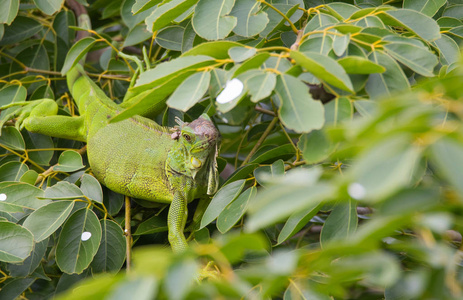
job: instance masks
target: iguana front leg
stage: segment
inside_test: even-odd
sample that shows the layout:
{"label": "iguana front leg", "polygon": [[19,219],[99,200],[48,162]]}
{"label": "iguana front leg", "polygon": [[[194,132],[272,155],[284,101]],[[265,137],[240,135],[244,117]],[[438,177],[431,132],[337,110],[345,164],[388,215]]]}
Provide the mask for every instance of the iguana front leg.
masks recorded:
{"label": "iguana front leg", "polygon": [[188,199],[187,197],[192,186],[191,181],[183,176],[178,176],[172,175],[176,177],[170,179],[171,185],[174,191],[173,201],[170,206],[169,210],[167,224],[168,222],[168,238],[173,251],[177,253],[182,252],[188,248],[187,242],[184,235],[184,229],[188,215],[187,209]]}

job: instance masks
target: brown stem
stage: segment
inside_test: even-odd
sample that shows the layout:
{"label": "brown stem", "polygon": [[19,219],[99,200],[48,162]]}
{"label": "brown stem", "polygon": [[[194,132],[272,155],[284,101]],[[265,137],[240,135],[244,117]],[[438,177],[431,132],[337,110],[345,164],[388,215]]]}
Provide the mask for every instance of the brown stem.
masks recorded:
{"label": "brown stem", "polygon": [[276,117],[276,116],[275,112],[274,112],[270,110],[268,110],[256,105],[254,108],[256,111],[269,115]]}
{"label": "brown stem", "polygon": [[124,230],[126,238],[126,269],[127,273],[129,273],[131,269],[131,249],[132,245],[131,224],[131,207],[130,198],[129,196],[125,196],[125,230]]}

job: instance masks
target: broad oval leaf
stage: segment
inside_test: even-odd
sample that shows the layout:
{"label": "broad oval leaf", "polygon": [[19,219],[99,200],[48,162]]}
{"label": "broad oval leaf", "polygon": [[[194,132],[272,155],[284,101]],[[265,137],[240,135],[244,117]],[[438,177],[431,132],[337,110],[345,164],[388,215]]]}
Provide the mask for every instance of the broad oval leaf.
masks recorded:
{"label": "broad oval leaf", "polygon": [[312,164],[320,162],[327,158],[334,150],[334,145],[326,134],[323,130],[315,130],[307,134],[304,134],[301,136],[297,145],[301,151],[304,159],[308,164]]}
{"label": "broad oval leaf", "polygon": [[186,28],[184,28],[180,26],[170,26],[164,28],[157,33],[155,40],[160,46],[166,49],[177,51],[181,51],[182,49],[182,42],[185,29]]}
{"label": "broad oval leaf", "polygon": [[103,194],[102,189],[100,184],[96,178],[88,174],[84,174],[81,180],[81,184],[80,188],[84,195],[90,199],[95,201],[99,203],[103,203]]}
{"label": "broad oval leaf", "polygon": [[48,237],[52,234],[64,223],[71,212],[74,206],[74,201],[58,201],[56,202],[52,202],[46,205],[41,207],[35,211],[27,217],[23,224],[24,227],[30,230],[33,235],[36,242],[40,242]]}
{"label": "broad oval leaf", "polygon": [[308,87],[298,79],[292,76],[285,74],[277,75],[277,81],[275,90],[281,100],[281,104],[279,110],[279,115],[283,124],[287,127],[297,132],[309,132],[312,130],[321,128],[324,123],[324,110],[321,102],[313,100],[308,91]]}
{"label": "broad oval leaf", "polygon": [[199,72],[194,74],[189,77],[183,82],[177,88],[167,101],[167,105],[172,108],[185,112],[195,105],[204,95],[207,91],[210,83],[211,75],[209,71],[205,71],[203,72]]}
{"label": "broad oval leaf", "polygon": [[233,16],[227,16],[231,11],[235,1],[233,0],[200,0],[195,7],[195,12],[192,21],[193,28],[198,35],[208,40],[217,40],[225,38],[233,29],[237,23],[237,18]]}
{"label": "broad oval leaf", "polygon": [[404,0],[403,7],[409,9],[415,10],[424,14],[430,17],[434,16],[441,7],[447,3],[447,0],[425,0],[427,1],[419,0]]}
{"label": "broad oval leaf", "polygon": [[155,32],[158,30],[163,28],[168,25],[187,10],[198,2],[198,0],[173,0],[168,2],[164,1],[163,4],[158,6],[145,20],[147,27],[150,32]]}
{"label": "broad oval leaf", "polygon": [[8,126],[3,129],[1,133],[0,140],[0,144],[9,148],[13,150],[18,150],[22,151],[25,150],[25,142],[20,132],[14,127]]}
{"label": "broad oval leaf", "polygon": [[223,210],[234,200],[238,197],[244,187],[246,180],[239,180],[226,185],[222,187],[216,194],[211,201],[204,214],[201,221],[200,230],[206,226],[218,217]]}
{"label": "broad oval leaf", "polygon": [[40,200],[36,197],[40,197],[44,194],[43,190],[42,190],[30,184],[25,183],[21,182],[4,182],[0,182],[0,195],[2,195],[2,201],[0,201],[0,211],[15,213],[18,212],[24,212],[24,209],[29,209],[34,210],[51,202],[47,200]]}
{"label": "broad oval leaf", "polygon": [[350,79],[347,75],[345,71],[336,61],[331,58],[327,56],[316,53],[303,53],[296,51],[291,51],[290,56],[292,58],[300,65],[318,78],[336,87],[349,92],[353,92],[353,87]]}
{"label": "broad oval leaf", "polygon": [[[2,10],[0,10],[0,24],[4,23],[8,25],[10,25],[16,17],[19,9],[20,0],[7,0],[1,2],[2,4]],[[0,39],[1,41],[1,37],[0,35]]]}
{"label": "broad oval leaf", "polygon": [[366,84],[365,89],[371,98],[377,98],[387,96],[399,91],[404,91],[410,88],[408,79],[401,68],[398,63],[382,51],[375,51],[370,54],[369,59],[375,63],[385,67],[386,71],[383,73],[378,73],[370,74],[368,80]]}
{"label": "broad oval leaf", "polygon": [[402,27],[414,33],[419,36],[425,40],[429,41],[433,41],[440,38],[440,28],[436,21],[430,17],[422,13],[409,9],[399,9],[395,10],[388,10],[376,15],[384,22],[388,25]]}
{"label": "broad oval leaf", "polygon": [[85,167],[82,163],[82,159],[81,155],[77,152],[72,150],[67,150],[62,153],[61,154],[58,160],[58,164],[53,167],[54,172],[55,171],[62,172],[72,172],[80,169]]}
{"label": "broad oval leaf", "polygon": [[97,217],[94,212],[86,208],[84,208],[74,212],[64,225],[59,238],[56,249],[56,262],[59,268],[64,272],[70,274],[76,273],[79,274],[89,266],[99,247],[102,234],[101,227]]}
{"label": "broad oval leaf", "polygon": [[237,25],[232,31],[238,35],[246,37],[251,37],[256,35],[263,31],[268,23],[269,19],[266,13],[260,10],[260,3],[253,0],[235,0],[235,3],[231,12],[230,13],[231,16],[235,16],[237,20]]}
{"label": "broad oval leaf", "polygon": [[14,161],[10,161],[0,166],[0,181],[19,181],[20,179],[29,169],[27,165],[20,162]]}
{"label": "broad oval leaf", "polygon": [[273,181],[283,175],[284,175],[285,171],[284,161],[280,159],[276,161],[270,165],[266,166],[261,166],[258,168],[254,170],[254,175],[258,183],[262,186],[267,186],[268,183]]}
{"label": "broad oval leaf", "polygon": [[276,75],[271,72],[262,72],[261,74],[257,74],[247,79],[245,83],[248,91],[251,96],[251,102],[257,102],[270,96],[274,89],[276,85]]}
{"label": "broad oval leaf", "polygon": [[107,272],[115,272],[119,271],[125,261],[126,253],[126,242],[123,230],[118,224],[113,221],[104,218],[100,223],[102,230],[102,238],[97,252],[91,264],[92,271],[96,273]]}
{"label": "broad oval leaf", "polygon": [[9,222],[4,221],[0,223],[0,261],[11,263],[18,263],[24,261],[30,254],[33,248],[33,236],[31,232],[25,228],[17,224]]}
{"label": "broad oval leaf", "polygon": [[331,213],[326,220],[323,226],[320,236],[320,243],[323,248],[328,242],[336,240],[346,240],[355,233],[357,226],[358,218],[357,220],[356,202],[350,199],[344,203],[338,202],[333,209]]}
{"label": "broad oval leaf", "polygon": [[[23,17],[24,16],[19,16],[14,19],[13,23],[9,26],[5,27],[3,37],[0,41],[0,46],[8,45],[17,43],[25,40],[31,37],[37,33],[42,29],[42,25],[37,21],[31,18]],[[2,14],[6,12],[9,14],[7,18],[7,22],[9,21],[13,13],[12,11],[8,12],[6,10],[2,10]],[[11,0],[13,5],[15,6],[16,0]]]}
{"label": "broad oval leaf", "polygon": [[463,144],[459,141],[450,137],[446,137],[439,140],[431,146],[431,157],[432,161],[437,167],[439,172],[447,181],[453,185],[460,195],[463,195],[463,175],[461,169],[463,162],[461,158],[463,154]]}
{"label": "broad oval leaf", "polygon": [[48,15],[51,15],[58,11],[61,7],[64,1],[65,0],[34,0],[34,2],[39,9],[43,12]]}
{"label": "broad oval leaf", "polygon": [[346,73],[353,74],[363,74],[382,73],[386,70],[384,67],[369,60],[365,58],[358,56],[347,56],[338,60],[338,63],[345,69]]}
{"label": "broad oval leaf", "polygon": [[291,237],[295,234],[307,224],[318,212],[322,206],[322,203],[316,203],[316,202],[311,205],[305,209],[294,213],[289,217],[284,226],[280,232],[278,236],[278,244],[282,243]]}
{"label": "broad oval leaf", "polygon": [[85,37],[73,45],[69,51],[66,56],[66,59],[63,66],[61,70],[61,74],[65,75],[70,69],[78,63],[80,59],[84,57],[87,53],[93,46],[96,42],[96,39],[95,39],[91,37]]}
{"label": "broad oval leaf", "polygon": [[430,77],[434,76],[433,71],[434,67],[437,65],[438,61],[435,55],[429,51],[422,48],[423,47],[418,47],[413,44],[399,43],[390,43],[383,46],[385,51],[391,56],[408,67],[412,70],[424,76]]}
{"label": "broad oval leaf", "polygon": [[71,199],[82,198],[84,195],[82,191],[74,184],[70,183],[66,181],[61,181],[46,189],[43,198],[50,199]]}
{"label": "broad oval leaf", "polygon": [[244,192],[235,200],[224,209],[220,214],[217,219],[217,227],[220,232],[224,233],[228,231],[239,221],[246,211],[249,204],[256,195],[257,191],[257,188],[253,186],[248,189]]}

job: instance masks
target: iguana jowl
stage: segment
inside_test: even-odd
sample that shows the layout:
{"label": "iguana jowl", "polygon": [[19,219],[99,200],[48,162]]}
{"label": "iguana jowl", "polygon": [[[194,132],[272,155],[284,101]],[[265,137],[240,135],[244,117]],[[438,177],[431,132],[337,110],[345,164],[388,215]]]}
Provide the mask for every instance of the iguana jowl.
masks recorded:
{"label": "iguana jowl", "polygon": [[119,122],[112,123],[108,121],[122,109],[110,99],[104,93],[95,83],[86,76],[81,66],[77,65],[67,73],[68,86],[80,113],[80,117],[71,117],[56,115],[58,108],[54,100],[48,99],[32,101],[21,109],[17,121],[29,131],[51,136],[87,142],[87,153],[92,170],[98,180],[110,189],[119,193],[141,199],[163,203],[171,203],[168,215],[169,242],[176,253],[185,249],[187,245],[183,232],[187,217],[187,203],[194,199],[216,191],[218,184],[218,177],[216,159],[220,134],[206,114],[190,123],[178,121],[179,125],[173,128],[163,127],[151,120],[140,116],[134,116]]}

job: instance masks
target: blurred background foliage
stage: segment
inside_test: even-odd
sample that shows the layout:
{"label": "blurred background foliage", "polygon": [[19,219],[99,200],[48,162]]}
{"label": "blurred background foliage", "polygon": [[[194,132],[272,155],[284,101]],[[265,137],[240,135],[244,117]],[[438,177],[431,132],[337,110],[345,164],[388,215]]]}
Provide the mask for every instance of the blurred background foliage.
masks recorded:
{"label": "blurred background foliage", "polygon": [[[463,0],[354,0],[350,1],[306,0],[104,0],[88,1],[38,0],[32,1],[0,0],[0,106],[45,98],[56,99],[62,115],[78,115],[70,99],[63,74],[86,54],[85,70],[113,100],[126,106],[116,119],[124,119],[156,104],[153,119],[166,126],[174,125],[175,116],[189,121],[206,112],[213,117],[223,137],[220,155],[221,185],[197,227],[190,228],[190,250],[177,256],[167,248],[166,207],[132,199],[133,268],[126,273],[123,197],[102,187],[91,174],[82,143],[17,130],[13,117],[16,107],[5,108],[0,114],[0,299],[49,299],[223,299],[463,299],[461,242],[463,203],[463,66],[460,55],[463,36]],[[90,226],[98,232],[100,243],[87,244],[67,242]],[[83,38],[76,38],[87,13],[93,29]],[[84,247],[92,255],[81,256]],[[188,210],[195,211],[196,202]]]}

